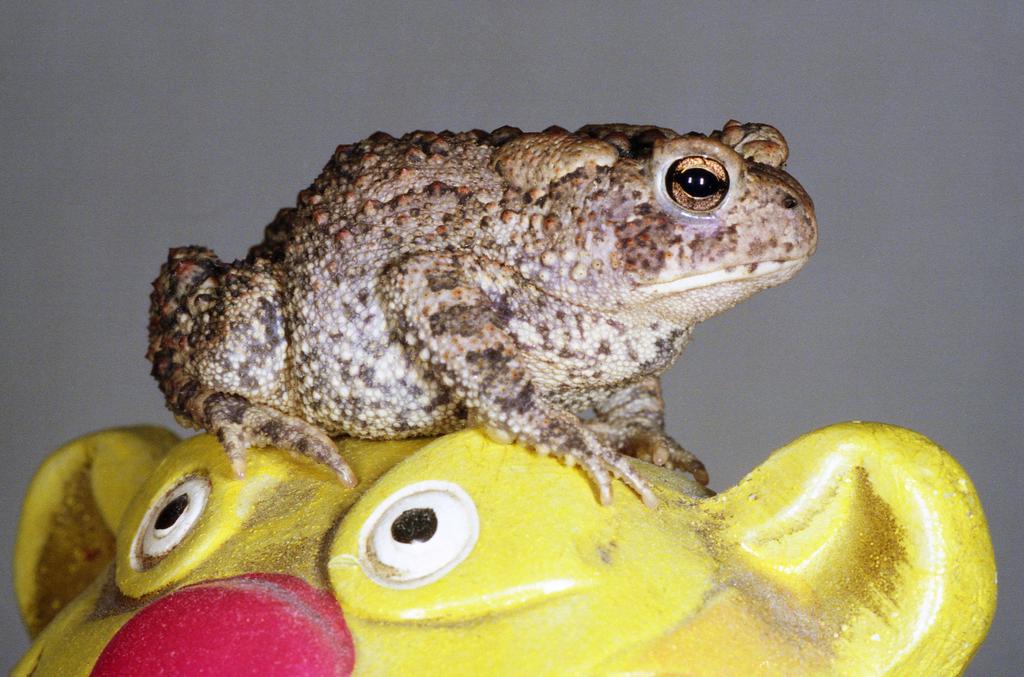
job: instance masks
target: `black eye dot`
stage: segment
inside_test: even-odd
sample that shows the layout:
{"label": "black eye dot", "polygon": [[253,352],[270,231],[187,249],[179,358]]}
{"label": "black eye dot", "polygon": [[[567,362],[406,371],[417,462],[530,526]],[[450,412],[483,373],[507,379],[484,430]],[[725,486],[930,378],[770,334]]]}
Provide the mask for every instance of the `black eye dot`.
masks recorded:
{"label": "black eye dot", "polygon": [[189,503],[189,499],[188,494],[184,493],[176,497],[163,508],[158,515],[154,524],[155,529],[160,530],[165,530],[171,528],[178,520],[188,507]]}
{"label": "black eye dot", "polygon": [[702,168],[693,167],[684,171],[676,176],[676,181],[685,193],[693,197],[698,198],[704,198],[715,194],[721,189],[722,184],[718,177],[712,172]]}
{"label": "black eye dot", "polygon": [[787,194],[783,200],[783,204],[784,208],[788,209],[792,209],[797,206],[798,202],[795,198]]}
{"label": "black eye dot", "polygon": [[391,526],[391,534],[393,539],[398,542],[407,544],[425,542],[431,539],[436,532],[438,524],[435,512],[429,508],[414,508],[402,512],[394,521]]}

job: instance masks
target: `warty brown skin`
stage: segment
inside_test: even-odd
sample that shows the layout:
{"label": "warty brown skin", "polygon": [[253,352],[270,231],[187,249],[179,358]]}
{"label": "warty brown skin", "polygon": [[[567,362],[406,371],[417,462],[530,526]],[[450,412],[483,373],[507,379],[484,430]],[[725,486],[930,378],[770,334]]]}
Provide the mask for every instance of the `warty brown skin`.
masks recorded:
{"label": "warty brown skin", "polygon": [[[622,453],[687,470],[706,484],[704,465],[664,434],[659,377],[679,356],[695,324],[795,274],[815,249],[817,229],[811,199],[782,168],[788,151],[783,137],[770,125],[730,123],[708,136],[643,126],[593,124],[573,133],[555,127],[536,134],[505,127],[490,133],[415,132],[396,139],[380,132],[354,145],[340,146],[316,181],[300,194],[296,208],[281,210],[247,258],[228,264],[199,246],[173,249],[153,286],[148,357],[169,405],[182,423],[216,432],[240,475],[248,446],[276,444],[327,462],[348,483],[356,481],[328,435],[392,438],[439,434],[478,423],[499,439],[515,440],[582,466],[594,480],[602,502],[611,500],[611,476],[618,476],[652,505],[655,497]],[[709,175],[682,171],[691,163],[720,173],[717,191],[709,198],[686,183]],[[589,408],[597,415],[585,423],[575,413]]]}

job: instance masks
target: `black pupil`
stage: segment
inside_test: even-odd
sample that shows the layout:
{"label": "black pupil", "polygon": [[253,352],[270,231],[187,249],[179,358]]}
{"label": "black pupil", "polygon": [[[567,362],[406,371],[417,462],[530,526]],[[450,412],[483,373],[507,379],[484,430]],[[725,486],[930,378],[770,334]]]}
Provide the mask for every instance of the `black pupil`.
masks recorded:
{"label": "black pupil", "polygon": [[721,182],[715,174],[705,169],[699,168],[689,168],[683,172],[678,176],[677,181],[688,195],[697,198],[703,198],[716,194],[721,188]]}
{"label": "black pupil", "polygon": [[407,544],[423,542],[430,540],[437,530],[437,518],[435,512],[428,508],[416,508],[403,511],[391,525],[391,535],[395,541]]}
{"label": "black pupil", "polygon": [[189,499],[187,494],[181,494],[175,498],[162,509],[158,515],[154,525],[157,530],[165,530],[171,528],[177,521],[187,508],[189,503]]}

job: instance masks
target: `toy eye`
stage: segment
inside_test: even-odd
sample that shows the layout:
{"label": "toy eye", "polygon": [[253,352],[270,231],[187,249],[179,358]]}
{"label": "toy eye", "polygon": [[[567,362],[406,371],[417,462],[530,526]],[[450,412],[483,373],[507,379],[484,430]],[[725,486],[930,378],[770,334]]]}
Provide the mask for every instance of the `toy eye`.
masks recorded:
{"label": "toy eye", "polygon": [[718,206],[724,198],[729,189],[729,175],[724,166],[715,160],[702,156],[689,156],[676,161],[670,165],[665,176],[666,190],[671,199],[683,208],[693,211],[708,211]]}
{"label": "toy eye", "polygon": [[132,567],[139,571],[145,570],[153,565],[155,560],[164,556],[180,543],[192,531],[204,509],[211,490],[209,479],[203,477],[190,477],[181,482],[169,491],[147,511],[132,548]]}
{"label": "toy eye", "polygon": [[479,517],[474,503],[467,493],[455,484],[441,481],[426,481],[410,485],[388,497],[377,507],[363,526],[359,539],[359,562],[365,574],[381,586],[399,589],[420,587],[441,578],[461,562],[473,550],[479,534]]}

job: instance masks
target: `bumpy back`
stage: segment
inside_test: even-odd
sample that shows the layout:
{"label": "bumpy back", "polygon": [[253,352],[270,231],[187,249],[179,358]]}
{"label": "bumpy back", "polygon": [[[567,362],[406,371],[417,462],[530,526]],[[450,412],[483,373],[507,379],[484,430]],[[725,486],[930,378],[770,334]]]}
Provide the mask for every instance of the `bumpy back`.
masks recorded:
{"label": "bumpy back", "polygon": [[210,249],[194,246],[170,249],[167,262],[162,265],[159,276],[154,282],[151,296],[148,349],[146,356],[152,363],[152,375],[156,377],[166,395],[176,372],[180,373],[186,358],[186,349],[195,324],[195,319],[214,303],[213,293],[221,277],[229,268]]}

